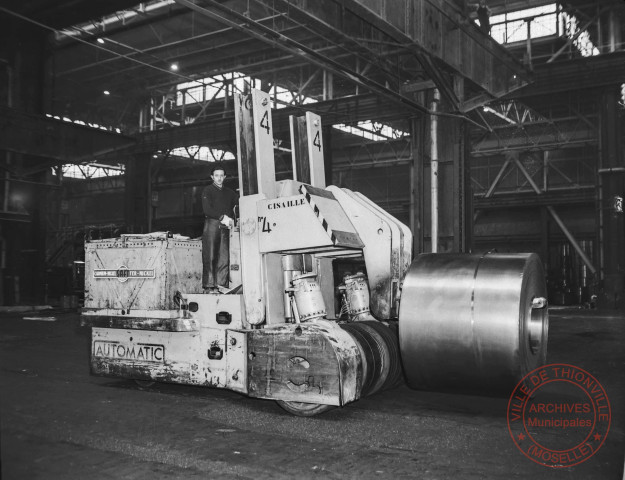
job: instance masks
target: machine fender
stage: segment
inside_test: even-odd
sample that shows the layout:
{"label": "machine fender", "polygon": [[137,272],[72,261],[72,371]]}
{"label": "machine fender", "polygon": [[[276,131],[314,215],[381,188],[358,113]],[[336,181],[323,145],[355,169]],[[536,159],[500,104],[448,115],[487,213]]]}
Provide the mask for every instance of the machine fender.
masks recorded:
{"label": "machine fender", "polygon": [[290,324],[275,325],[264,329],[247,331],[248,341],[248,394],[253,397],[287,401],[340,406],[360,398],[362,387],[362,360],[360,350],[354,339],[334,322],[322,320],[314,323]]}

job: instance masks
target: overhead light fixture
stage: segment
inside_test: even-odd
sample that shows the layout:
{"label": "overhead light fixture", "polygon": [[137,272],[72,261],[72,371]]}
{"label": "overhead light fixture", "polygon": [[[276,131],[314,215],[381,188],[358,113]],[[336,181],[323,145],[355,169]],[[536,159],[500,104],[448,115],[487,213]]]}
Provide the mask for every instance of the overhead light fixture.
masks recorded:
{"label": "overhead light fixture", "polygon": [[110,95],[110,91],[106,90],[104,90],[103,93],[105,95]]}
{"label": "overhead light fixture", "polygon": [[170,66],[170,70],[174,71],[178,71],[179,67],[177,63],[172,63]]}
{"label": "overhead light fixture", "polygon": [[104,39],[100,37],[98,37],[97,40],[98,43],[103,44],[105,43]]}

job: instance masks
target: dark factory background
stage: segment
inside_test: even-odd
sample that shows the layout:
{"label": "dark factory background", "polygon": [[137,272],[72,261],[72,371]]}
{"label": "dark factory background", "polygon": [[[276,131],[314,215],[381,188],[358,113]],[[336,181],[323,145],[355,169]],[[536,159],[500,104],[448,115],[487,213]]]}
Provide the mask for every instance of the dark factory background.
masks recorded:
{"label": "dark factory background", "polygon": [[7,0],[0,7],[0,247],[0,305],[53,303],[82,294],[85,239],[164,230],[197,238],[202,230],[201,190],[209,181],[213,162],[223,162],[228,173],[227,186],[238,188],[233,93],[259,88],[272,95],[277,180],[292,178],[288,116],[311,110],[322,117],[327,183],[361,192],[413,229],[415,254],[431,251],[431,110],[437,110],[439,175],[439,252],[537,252],[545,264],[551,305],[623,307],[625,266],[623,111],[625,4],[621,1],[489,0],[489,21],[480,26],[476,3],[460,1],[421,2],[237,0],[162,1]]}

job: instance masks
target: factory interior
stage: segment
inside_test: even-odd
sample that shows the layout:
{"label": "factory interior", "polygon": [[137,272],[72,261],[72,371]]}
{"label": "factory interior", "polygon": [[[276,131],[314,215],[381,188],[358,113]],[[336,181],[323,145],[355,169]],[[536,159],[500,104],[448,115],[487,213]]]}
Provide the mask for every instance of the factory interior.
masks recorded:
{"label": "factory interior", "polygon": [[[619,0],[152,0],[3,0],[0,5],[0,381],[2,392],[1,462],[4,478],[440,478],[625,478],[625,211],[625,2]],[[527,457],[506,426],[506,405],[513,386],[532,369],[555,363],[580,366],[596,377],[610,397],[612,423],[592,457],[570,465]],[[205,223],[202,196],[217,165],[227,174],[224,185],[240,195],[239,213],[230,232],[230,295],[202,295],[201,239]],[[131,333],[149,355],[180,355],[172,364],[140,363],[98,352],[98,345],[121,345]],[[311,383],[277,381],[305,367]],[[306,310],[299,287],[324,302]],[[146,252],[143,263],[129,265],[132,248]],[[520,347],[491,332],[501,327]],[[146,288],[146,278],[162,283],[160,292]],[[199,381],[195,371],[210,371],[210,380]],[[371,373],[373,364],[385,371],[382,378]],[[291,362],[280,371],[280,354]],[[571,447],[577,432],[566,432]]]}

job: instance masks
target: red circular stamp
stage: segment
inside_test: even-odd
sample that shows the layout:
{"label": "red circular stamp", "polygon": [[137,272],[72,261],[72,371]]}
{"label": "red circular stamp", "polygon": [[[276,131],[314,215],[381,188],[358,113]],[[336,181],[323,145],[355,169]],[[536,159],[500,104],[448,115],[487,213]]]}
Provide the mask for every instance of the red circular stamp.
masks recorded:
{"label": "red circular stamp", "polygon": [[571,467],[587,460],[595,454],[603,444],[610,428],[611,416],[610,404],[604,388],[591,374],[580,368],[569,364],[550,364],[538,368],[526,375],[517,385],[510,397],[507,410],[507,421],[510,434],[514,442],[521,452],[531,460],[541,465],[556,468]]}

